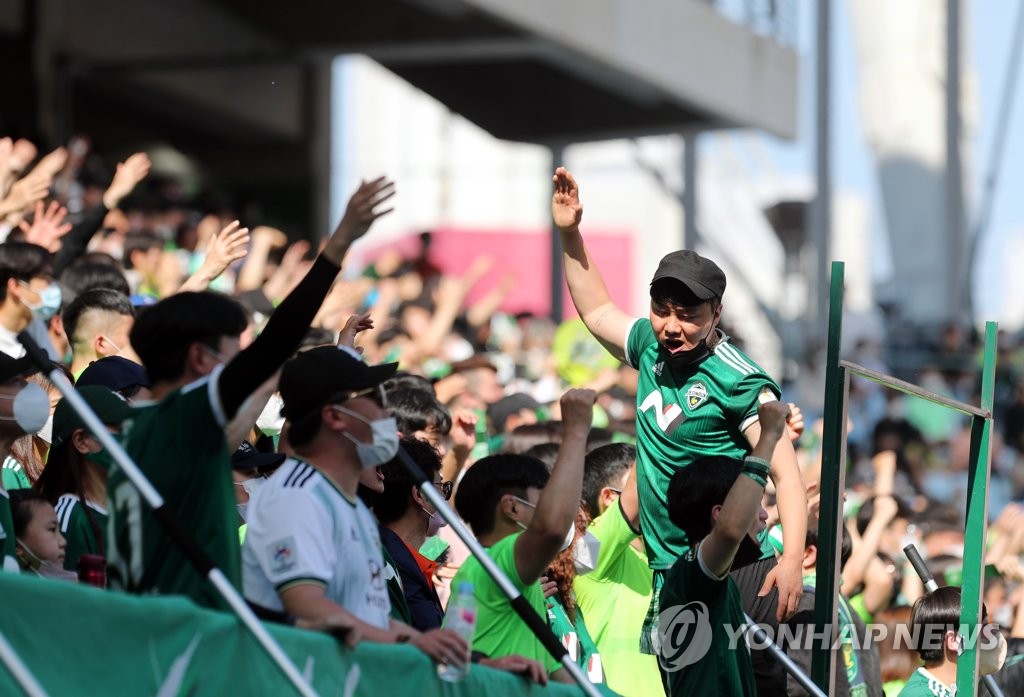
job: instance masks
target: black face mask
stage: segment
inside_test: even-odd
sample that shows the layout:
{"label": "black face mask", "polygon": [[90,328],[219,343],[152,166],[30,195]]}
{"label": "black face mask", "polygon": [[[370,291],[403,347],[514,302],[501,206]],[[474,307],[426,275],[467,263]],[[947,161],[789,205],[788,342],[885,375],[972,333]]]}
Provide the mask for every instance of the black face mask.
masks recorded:
{"label": "black face mask", "polygon": [[713,318],[708,331],[702,339],[691,349],[674,352],[668,352],[667,363],[674,370],[682,371],[696,365],[706,358],[711,354],[711,347],[708,346],[707,341],[711,333],[715,331],[715,322]]}

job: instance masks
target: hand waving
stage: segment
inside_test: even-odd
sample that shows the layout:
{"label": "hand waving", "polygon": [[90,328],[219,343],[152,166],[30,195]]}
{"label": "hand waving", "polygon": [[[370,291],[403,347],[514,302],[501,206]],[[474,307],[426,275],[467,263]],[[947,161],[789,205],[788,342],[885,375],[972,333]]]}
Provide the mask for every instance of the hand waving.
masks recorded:
{"label": "hand waving", "polygon": [[35,206],[32,224],[30,225],[25,221],[21,221],[19,227],[25,234],[25,241],[43,247],[53,254],[61,248],[61,238],[72,229],[72,224],[63,222],[67,214],[67,209],[59,205],[56,201],[52,201],[45,209],[43,201],[38,201]]}
{"label": "hand waving", "polygon": [[115,209],[125,197],[129,195],[136,185],[148,175],[151,165],[150,159],[146,153],[140,152],[132,155],[118,165],[114,176],[103,197],[103,203],[109,209]]}
{"label": "hand waving", "polygon": [[361,354],[363,353],[363,347],[355,347],[355,342],[356,336],[359,332],[371,329],[375,326],[369,312],[361,314],[356,314],[352,315],[348,318],[339,334],[337,345],[350,348]]}
{"label": "hand waving", "polygon": [[211,280],[217,278],[234,262],[245,257],[250,238],[249,229],[244,227],[240,227],[240,222],[236,220],[228,224],[209,240],[206,249],[203,264],[208,275]]}
{"label": "hand waving", "polygon": [[561,230],[568,231],[578,226],[582,219],[583,207],[580,202],[578,185],[572,175],[563,167],[557,168],[553,177],[554,189],[552,200],[552,214],[555,225]]}

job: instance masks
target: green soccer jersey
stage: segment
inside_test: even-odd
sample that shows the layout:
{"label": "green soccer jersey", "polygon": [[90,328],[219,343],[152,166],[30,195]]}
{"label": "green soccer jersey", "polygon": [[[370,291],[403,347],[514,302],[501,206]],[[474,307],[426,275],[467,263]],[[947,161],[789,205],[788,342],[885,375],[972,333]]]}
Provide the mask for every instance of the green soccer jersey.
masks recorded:
{"label": "green soccer jersey", "polygon": [[605,677],[601,657],[596,646],[587,629],[582,610],[577,606],[575,625],[570,619],[558,596],[557,595],[546,599],[547,616],[549,626],[566,649],[570,657],[593,684],[605,684]]}
{"label": "green soccer jersey", "polygon": [[954,697],[956,693],[956,685],[947,686],[922,667],[917,669],[907,681],[904,687],[899,693],[898,697]]}
{"label": "green soccer jersey", "polygon": [[[478,608],[476,629],[471,646],[493,659],[516,654],[539,662],[551,673],[560,668],[560,663],[551,656],[511,606],[506,596],[489,576],[476,558],[471,556],[463,563],[452,582],[452,587],[457,589],[464,580],[472,584]],[[546,616],[545,601],[539,580],[527,585],[522,582],[514,561],[514,551],[515,543],[521,533],[516,533],[503,539],[487,550],[496,564],[521,593],[532,608],[542,617]]]}
{"label": "green soccer jersey", "polygon": [[14,528],[9,496],[4,488],[0,486],[0,571],[14,573],[20,573],[20,568],[17,560]]}
{"label": "green soccer jersey", "polygon": [[55,508],[61,533],[67,541],[64,569],[76,572],[79,558],[84,554],[93,554],[105,556],[105,546],[102,539],[108,524],[108,515],[106,509],[91,503],[82,504],[79,498],[72,494],[63,494],[58,498]]}
{"label": "green soccer jersey", "polygon": [[778,399],[780,390],[774,381],[722,335],[710,356],[683,372],[669,367],[667,352],[658,342],[648,319],[637,319],[631,327],[626,344],[626,362],[638,371],[637,416],[637,478],[641,526],[651,569],[667,569],[689,549],[685,534],[672,523],[668,516],[667,495],[670,480],[675,472],[703,456],[723,456],[742,459],[753,449],[742,432],[756,421],[759,400]]}
{"label": "green soccer jersey", "polygon": [[24,489],[31,488],[32,485],[21,463],[9,455],[3,461],[2,468],[0,468],[0,479],[5,490]]}
{"label": "green soccer jersey", "polygon": [[661,596],[659,632],[661,636],[663,668],[668,677],[670,697],[724,695],[732,697],[756,697],[757,691],[753,668],[749,652],[741,634],[733,647],[726,625],[735,636],[744,622],[741,597],[737,586],[727,572],[722,578],[715,578],[698,558],[697,549],[681,557],[668,573]]}
{"label": "green soccer jersey", "polygon": [[[122,437],[126,450],[166,502],[169,511],[238,589],[241,585],[237,514],[224,428],[226,421],[220,405],[216,382],[222,372],[219,366],[211,375],[174,391],[158,402],[139,407],[125,424]],[[200,605],[227,609],[225,603],[166,532],[123,471],[115,465],[108,479],[110,517],[107,535],[110,586],[132,592],[186,595]]]}

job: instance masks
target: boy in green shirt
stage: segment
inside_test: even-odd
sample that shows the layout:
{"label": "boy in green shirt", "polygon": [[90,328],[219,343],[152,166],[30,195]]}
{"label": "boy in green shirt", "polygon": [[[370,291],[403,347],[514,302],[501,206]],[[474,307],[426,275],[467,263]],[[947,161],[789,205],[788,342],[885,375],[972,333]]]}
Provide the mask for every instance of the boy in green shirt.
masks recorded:
{"label": "boy in green shirt", "polygon": [[760,502],[770,467],[769,459],[785,429],[790,408],[774,400],[758,406],[761,434],[751,455],[742,461],[721,457],[702,458],[673,475],[668,492],[670,518],[694,543],[689,552],[674,563],[662,588],[658,629],[661,654],[659,658],[670,696],[728,694],[735,697],[754,697],[757,693],[752,663],[746,646],[730,647],[726,627],[737,628],[745,623],[739,589],[728,573],[734,568],[757,561],[762,554],[757,540],[768,516]]}

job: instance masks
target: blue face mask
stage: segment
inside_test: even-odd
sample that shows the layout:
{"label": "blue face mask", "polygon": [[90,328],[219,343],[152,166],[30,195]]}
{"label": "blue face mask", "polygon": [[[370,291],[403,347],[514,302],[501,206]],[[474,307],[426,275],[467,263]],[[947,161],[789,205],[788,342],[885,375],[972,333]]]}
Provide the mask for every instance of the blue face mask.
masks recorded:
{"label": "blue face mask", "polygon": [[44,323],[48,322],[60,310],[62,299],[61,288],[55,283],[51,283],[45,288],[39,291],[32,289],[28,283],[20,282],[20,283],[39,295],[40,299],[39,303],[31,304],[24,300],[21,300],[25,306],[32,311],[34,317]]}

